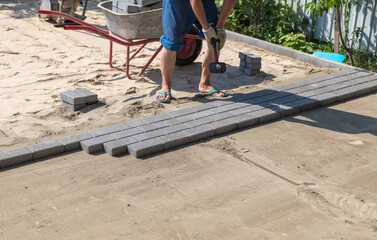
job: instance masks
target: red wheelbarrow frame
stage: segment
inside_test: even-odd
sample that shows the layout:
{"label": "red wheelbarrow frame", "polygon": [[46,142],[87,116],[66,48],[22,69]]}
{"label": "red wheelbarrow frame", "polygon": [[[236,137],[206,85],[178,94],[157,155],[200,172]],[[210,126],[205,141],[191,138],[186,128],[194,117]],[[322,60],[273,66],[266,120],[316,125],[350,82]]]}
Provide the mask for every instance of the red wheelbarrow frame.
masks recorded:
{"label": "red wheelbarrow frame", "polygon": [[[117,43],[121,45],[126,46],[127,50],[126,55],[126,62],[121,66],[125,66],[125,70],[127,78],[131,79],[132,78],[129,72],[130,61],[149,43],[161,41],[159,38],[153,38],[135,41],[127,40],[123,38],[113,34],[107,30],[103,29],[87,23],[68,14],[60,12],[54,11],[42,10],[38,10],[38,13],[44,15],[54,15],[63,17],[72,21],[79,25],[65,25],[64,28],[66,30],[85,30],[96,34],[106,39],[110,40],[109,63],[110,68],[114,68],[112,63],[113,49],[113,42]],[[164,47],[161,45],[155,52],[137,75],[137,76],[141,76],[162,49]],[[198,35],[185,34],[184,48],[187,53],[187,46],[191,46],[192,42],[197,39],[202,40]],[[130,58],[130,46],[137,46],[141,45],[135,52]],[[183,53],[184,57],[187,54]]]}

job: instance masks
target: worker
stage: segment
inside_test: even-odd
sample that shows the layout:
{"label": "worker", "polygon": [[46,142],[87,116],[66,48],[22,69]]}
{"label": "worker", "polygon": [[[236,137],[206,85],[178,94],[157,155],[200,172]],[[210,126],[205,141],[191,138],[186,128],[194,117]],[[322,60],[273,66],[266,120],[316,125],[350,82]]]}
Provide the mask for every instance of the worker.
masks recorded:
{"label": "worker", "polygon": [[163,0],[162,20],[163,22],[163,34],[160,39],[163,46],[161,58],[162,89],[157,92],[156,100],[165,103],[170,103],[172,99],[171,90],[172,83],[171,78],[174,69],[176,58],[176,53],[182,49],[184,37],[195,24],[203,33],[207,43],[207,48],[204,55],[202,63],[202,72],[199,87],[200,92],[210,94],[215,97],[225,97],[229,95],[224,92],[216,89],[210,84],[211,74],[209,68],[210,63],[215,61],[214,51],[211,42],[212,38],[218,40],[218,49],[222,48],[226,41],[226,34],[224,27],[226,21],[237,0],[224,0],[218,17],[217,8],[214,0]]}

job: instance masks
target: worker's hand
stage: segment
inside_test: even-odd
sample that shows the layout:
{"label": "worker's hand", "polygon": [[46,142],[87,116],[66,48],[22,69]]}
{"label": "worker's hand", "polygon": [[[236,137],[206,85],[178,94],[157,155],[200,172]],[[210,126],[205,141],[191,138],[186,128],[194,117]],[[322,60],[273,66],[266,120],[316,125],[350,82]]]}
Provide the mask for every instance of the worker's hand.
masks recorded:
{"label": "worker's hand", "polygon": [[227,36],[226,32],[224,28],[218,28],[217,31],[218,29],[218,34],[220,42],[219,45],[218,50],[221,50],[225,44],[227,37]]}
{"label": "worker's hand", "polygon": [[212,44],[211,39],[214,39],[215,42],[219,37],[217,33],[217,29],[214,26],[210,25],[210,27],[206,30],[202,29],[203,32],[206,40],[211,46]]}

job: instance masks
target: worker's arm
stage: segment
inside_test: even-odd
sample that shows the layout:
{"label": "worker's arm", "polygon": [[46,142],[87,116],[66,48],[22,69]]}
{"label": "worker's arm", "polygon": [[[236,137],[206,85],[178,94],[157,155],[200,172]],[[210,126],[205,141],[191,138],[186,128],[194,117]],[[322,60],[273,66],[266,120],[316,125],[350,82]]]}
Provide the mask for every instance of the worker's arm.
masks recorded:
{"label": "worker's arm", "polygon": [[236,0],[224,0],[223,5],[222,5],[220,14],[217,25],[217,28],[223,29],[226,21],[235,4],[238,1]]}
{"label": "worker's arm", "polygon": [[208,22],[207,21],[203,5],[202,0],[190,0],[190,3],[195,14],[197,18],[203,29],[204,30],[208,30],[210,26]]}

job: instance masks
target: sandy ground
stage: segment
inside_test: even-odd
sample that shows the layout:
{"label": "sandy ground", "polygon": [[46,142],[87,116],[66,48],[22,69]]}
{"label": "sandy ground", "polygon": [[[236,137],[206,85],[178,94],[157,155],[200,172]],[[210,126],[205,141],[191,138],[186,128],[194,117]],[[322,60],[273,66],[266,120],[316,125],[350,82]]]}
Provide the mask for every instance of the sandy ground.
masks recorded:
{"label": "sandy ground", "polygon": [[[78,152],[0,171],[0,239],[223,239],[377,239],[377,140],[377,118],[376,93],[368,96],[325,108],[318,109],[252,128],[200,142],[141,160],[127,155],[116,158],[103,154],[94,155]],[[107,67],[108,42],[90,34],[57,29],[35,17],[35,13],[38,3],[33,1],[0,1],[0,103],[0,151],[35,142],[72,134],[209,101],[196,93],[201,60],[191,66],[177,69],[174,74],[175,79],[173,93],[176,99],[171,105],[154,104],[154,96],[160,85],[159,61],[155,61],[145,76],[128,81],[121,71]],[[237,43],[229,43],[221,57],[229,64],[227,73],[213,78],[215,86],[234,94],[253,91],[324,74],[335,70],[322,69]],[[99,94],[102,103],[74,114],[60,105],[58,93],[78,87],[85,87]],[[251,51],[263,57],[263,74],[253,77],[248,77],[237,72],[237,54],[239,50]],[[94,0],[90,7],[88,21],[103,26],[102,13],[94,11]],[[145,55],[132,65],[136,69],[145,62]],[[144,54],[151,54],[147,48]]]}
{"label": "sandy ground", "polygon": [[81,152],[57,157],[0,172],[0,239],[54,239],[344,239],[377,239],[377,187],[376,183],[377,169],[376,153],[377,149],[377,106],[369,103],[377,101],[377,95],[371,95],[327,108],[322,108],[253,128],[201,142],[142,160],[127,156],[116,158],[103,154],[94,156]]}
{"label": "sandy ground", "polygon": [[[1,108],[0,115],[0,151],[27,145],[43,140],[49,140],[152,115],[212,100],[198,93],[197,89],[200,76],[202,55],[192,65],[185,67],[177,67],[173,75],[173,95],[176,99],[171,105],[156,104],[155,96],[161,85],[160,62],[159,57],[154,61],[144,76],[130,80],[126,78],[123,69],[111,69],[108,64],[109,41],[88,32],[66,31],[61,28],[54,28],[52,24],[39,19],[36,14],[40,1],[22,0],[13,1],[1,0],[0,5],[0,95]],[[228,41],[220,59],[228,64],[227,72],[222,75],[214,75],[212,79],[213,85],[233,95],[258,90],[329,73],[338,69],[323,69],[264,51],[247,45]],[[101,102],[96,105],[87,107],[75,113],[61,105],[59,94],[64,91],[71,90],[80,87],[86,88],[98,94]],[[238,51],[248,51],[262,57],[262,73],[256,76],[250,77],[238,71],[239,60]],[[149,44],[131,63],[131,73],[136,74],[160,44]],[[96,6],[99,1],[90,1],[86,21],[97,26],[107,26],[103,14]],[[125,48],[118,45],[115,49],[115,65],[120,66],[125,62]]]}

